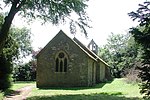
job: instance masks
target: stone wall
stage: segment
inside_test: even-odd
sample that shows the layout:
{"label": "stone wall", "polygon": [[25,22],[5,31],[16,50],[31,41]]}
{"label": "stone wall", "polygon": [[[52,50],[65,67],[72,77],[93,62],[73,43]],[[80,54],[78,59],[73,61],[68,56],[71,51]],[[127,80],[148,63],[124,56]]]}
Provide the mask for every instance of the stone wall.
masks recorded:
{"label": "stone wall", "polygon": [[[65,86],[63,87],[80,86],[88,86],[88,61],[87,59],[89,58],[72,40],[63,34],[58,34],[57,38],[53,38],[53,40],[48,43],[46,47],[41,51],[37,57],[37,87],[51,87],[55,86],[60,87]],[[68,63],[67,72],[55,72],[55,58],[56,54],[60,51],[64,51],[68,56]]]}
{"label": "stone wall", "polygon": [[100,62],[100,80],[101,82],[105,81],[105,69],[106,65],[102,62]]}
{"label": "stone wall", "polygon": [[100,71],[101,73],[100,68],[100,63],[98,63],[100,62],[96,63],[96,83],[100,83]]}
{"label": "stone wall", "polygon": [[88,86],[92,86],[96,84],[96,62],[93,60],[89,58],[88,61]]}
{"label": "stone wall", "polygon": [[[101,60],[98,62],[96,62],[93,58],[89,56],[88,52],[84,51],[84,49],[71,39],[65,34],[61,31],[43,48],[37,56],[37,87],[41,88],[44,87],[65,87],[84,86],[91,86],[95,84],[106,80],[110,75],[109,69],[107,69],[108,66],[103,62]],[[56,58],[60,51],[65,53],[65,58],[67,55],[67,71],[62,72],[56,71]]]}

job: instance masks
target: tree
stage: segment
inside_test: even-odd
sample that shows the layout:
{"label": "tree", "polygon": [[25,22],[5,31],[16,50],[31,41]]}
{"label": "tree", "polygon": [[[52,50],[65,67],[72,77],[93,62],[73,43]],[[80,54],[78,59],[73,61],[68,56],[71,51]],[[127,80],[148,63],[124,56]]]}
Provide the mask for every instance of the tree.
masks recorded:
{"label": "tree", "polygon": [[136,62],[136,58],[138,53],[137,50],[138,52],[138,46],[135,44],[134,39],[130,34],[114,34],[112,33],[107,40],[109,42],[103,47],[101,47],[99,53],[100,51],[100,56],[106,61],[107,61],[110,66],[111,66],[113,75],[115,77],[120,77],[125,76],[128,72],[128,70],[134,66],[134,62]]}
{"label": "tree", "polygon": [[141,78],[142,82],[141,87],[141,91],[139,91],[145,95],[144,97],[149,99],[150,97],[150,2],[146,1],[148,2],[144,2],[143,4],[139,4],[139,6],[138,10],[134,12],[130,12],[129,15],[133,20],[137,20],[136,19],[139,21],[139,27],[130,28],[132,29],[131,30],[130,32],[134,35],[133,36],[138,44],[140,44],[142,48],[141,62],[142,64],[139,68],[140,71],[139,76]]}
{"label": "tree", "polygon": [[28,62],[28,63],[16,65],[14,68],[13,73],[13,77],[14,81],[35,81],[36,77],[36,64],[35,60],[32,60]]}
{"label": "tree", "polygon": [[6,59],[5,56],[6,55],[1,54],[0,57],[0,90],[4,91],[4,90],[8,89],[11,85],[11,78],[12,66],[11,62]]}
{"label": "tree", "polygon": [[14,39],[16,43],[18,48],[17,49],[17,54],[16,55],[12,55],[13,57],[13,59],[16,63],[18,61],[22,61],[23,59],[24,58],[32,53],[33,47],[32,49],[31,42],[32,42],[31,39],[31,35],[32,35],[30,30],[24,27],[20,29],[15,27],[10,29],[12,39]]}
{"label": "tree", "polygon": [[122,61],[123,63],[123,59],[122,58],[124,54],[123,51],[126,46],[127,39],[127,35],[126,37],[122,34],[118,34],[116,35],[112,33],[107,40],[107,44],[105,45],[103,49],[100,49],[101,50],[100,52],[103,50],[104,51],[103,55],[104,53],[103,57],[107,57],[108,58],[104,58],[112,68],[114,78],[115,77],[121,77],[121,73],[122,73],[124,67]]}
{"label": "tree", "polygon": [[21,64],[23,63],[15,65],[13,72],[13,77],[14,81],[35,81],[36,79],[36,70],[37,66],[36,55],[40,52],[42,48],[38,48],[40,49],[38,51],[34,51],[33,49],[32,54],[32,58],[29,62],[25,63]]}
{"label": "tree", "polygon": [[[18,59],[22,59],[23,57],[28,55],[30,54],[32,50],[30,36],[30,31],[28,29],[24,28],[21,29],[15,28],[14,27],[10,29],[8,37],[6,40],[4,47],[2,50],[1,54],[0,55],[0,90],[4,90],[10,87],[11,85],[11,75],[13,67],[13,65]],[[0,19],[0,25],[2,25],[3,20]],[[1,13],[0,18],[3,18],[3,16]],[[20,35],[21,33],[21,37]]]}
{"label": "tree", "polygon": [[[65,22],[66,19],[64,18],[69,18],[71,22],[70,23],[70,29],[71,29],[73,33],[75,29],[74,24],[76,23],[82,29],[85,34],[87,34],[86,30],[85,30],[84,26],[88,26],[87,22],[88,18],[86,13],[85,10],[85,8],[88,6],[84,3],[89,0],[3,0],[3,2],[7,5],[5,6],[9,5],[11,6],[8,15],[4,18],[4,22],[0,30],[0,52],[1,52],[5,42],[7,38],[9,33],[8,32],[10,28],[12,21],[17,13],[18,13],[24,17],[27,18],[32,19],[39,18],[45,21],[49,21],[56,25],[62,22]],[[74,12],[79,16],[78,21],[74,21],[74,20],[70,18],[71,12]]]}

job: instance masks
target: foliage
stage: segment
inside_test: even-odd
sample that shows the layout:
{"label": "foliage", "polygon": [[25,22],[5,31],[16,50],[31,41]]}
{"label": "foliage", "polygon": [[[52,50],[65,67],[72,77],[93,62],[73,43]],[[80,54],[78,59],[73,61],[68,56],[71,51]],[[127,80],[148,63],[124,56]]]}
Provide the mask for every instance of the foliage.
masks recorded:
{"label": "foliage", "polygon": [[105,45],[99,49],[100,51],[99,50],[100,57],[101,57],[111,66],[113,75],[115,76],[113,77],[121,77],[127,74],[129,69],[133,67],[134,63],[137,61],[136,58],[138,54],[138,47],[135,42],[133,37],[129,34],[116,34],[116,35],[112,33],[107,40],[108,41],[106,45]]}
{"label": "foliage", "polygon": [[[10,37],[6,40],[7,44],[6,46],[5,44],[5,47],[0,55],[0,90],[4,91],[5,90],[11,86],[11,77],[12,65],[11,60],[12,62],[12,55],[9,55],[13,52],[10,52],[14,50],[13,54],[14,53],[17,51],[14,49],[14,46],[12,44],[15,42],[10,40],[13,38]],[[2,25],[4,16],[1,14],[0,15],[0,25]],[[8,43],[9,40],[11,42]],[[7,50],[5,49],[8,48]]]}
{"label": "foliage", "polygon": [[[45,22],[49,21],[53,24],[57,25],[62,22],[64,23],[66,19],[64,18],[68,18],[71,22],[70,27],[71,31],[76,29],[73,27],[76,23],[82,30],[86,35],[87,33],[85,29],[85,26],[89,27],[87,23],[89,18],[88,19],[87,15],[84,9],[88,6],[84,3],[89,0],[3,0],[0,2],[3,2],[7,5],[4,7],[9,6],[10,6],[10,10],[6,16],[5,17],[1,16],[0,17],[0,53],[6,57],[4,58],[8,59],[5,61],[10,61],[10,64],[16,58],[21,58],[20,56],[24,55],[23,56],[23,57],[29,54],[30,52],[30,38],[27,36],[31,36],[25,33],[29,33],[26,30],[26,29],[22,31],[21,30],[19,31],[15,29],[15,31],[16,35],[10,34],[13,32],[11,31],[9,32],[12,22],[16,14],[18,13],[24,17],[31,19],[34,19],[39,18],[45,21]],[[74,12],[79,16],[76,22],[70,16],[72,12]],[[0,4],[0,9],[3,9]],[[72,31],[73,34],[74,31]]]}
{"label": "foliage", "polygon": [[[135,67],[130,68],[128,71],[128,73],[125,77],[127,78],[126,82],[129,83],[134,83],[132,84],[136,83],[140,83],[141,81],[142,80],[138,77],[139,71],[136,66],[136,65],[134,65]],[[140,64],[140,63],[141,62],[137,63]]]}
{"label": "foliage", "polygon": [[[10,87],[11,85],[11,77],[13,66],[13,64],[17,61],[19,60],[17,59],[21,59],[25,56],[30,54],[28,53],[30,53],[32,48],[31,45],[30,34],[29,30],[28,30],[25,28],[20,29],[16,28],[12,28],[9,32],[9,34],[8,38],[7,38],[3,49],[0,55],[0,75],[1,73],[0,82],[0,90],[4,90]],[[0,18],[3,18],[3,16],[1,13]],[[3,22],[3,19],[0,19],[1,20],[0,22]],[[21,34],[23,36],[21,36],[17,34]]]}
{"label": "foliage", "polygon": [[[30,54],[31,54],[32,50],[31,41],[31,34],[30,30],[24,27],[20,29],[21,28],[12,27],[9,32],[9,35],[7,39],[6,40],[5,45],[1,54],[4,54],[6,57],[8,61],[12,61],[20,59],[22,59]],[[4,20],[3,21],[4,15],[2,14],[0,14],[0,29],[2,25],[2,24]]]}
{"label": "foliage", "polygon": [[11,78],[12,64],[11,65],[10,61],[7,60],[4,55],[0,55],[0,90],[4,91],[4,90],[8,89],[11,85]]}
{"label": "foliage", "polygon": [[13,79],[16,81],[34,81],[36,78],[36,66],[35,61],[30,61],[30,62],[20,65],[15,66],[14,68],[13,75]]}
{"label": "foliage", "polygon": [[[87,36],[87,33],[85,27],[90,27],[88,24],[89,19],[85,11],[85,9],[87,6],[85,2],[89,1],[87,0],[1,0],[7,5],[5,6],[10,6],[10,11],[9,11],[7,16],[4,18],[4,22],[0,31],[0,53],[8,36],[8,32],[10,28],[12,21],[17,13],[21,15],[27,19],[34,19],[39,18],[43,20],[45,22],[49,21],[53,23],[51,24],[57,25],[60,23],[65,23],[66,19],[66,18],[70,20],[70,29],[72,33],[74,33],[76,29],[74,26],[75,26],[75,24],[79,26],[82,32],[83,31]],[[74,20],[74,18],[71,18],[72,11],[78,17],[77,20]],[[0,7],[3,9],[5,8]]]}
{"label": "foliage", "polygon": [[20,64],[16,64],[13,69],[13,77],[14,81],[32,81],[36,80],[36,69],[37,65],[36,58],[35,58],[38,53],[41,49],[37,51],[32,50],[32,60],[29,61],[29,62],[21,64],[20,62]]}
{"label": "foliage", "polygon": [[[30,55],[31,51],[32,51],[31,42],[31,37],[30,37],[31,35],[30,30],[29,30],[25,28],[20,29],[18,28],[12,28],[10,31],[9,38],[8,36],[6,43],[5,41],[5,45],[3,49],[2,54],[4,54],[8,60],[12,62],[12,61],[15,62],[23,60],[23,58],[24,58],[29,55]],[[21,35],[18,35],[19,34]]]}
{"label": "foliage", "polygon": [[18,51],[15,57],[17,57],[13,59],[15,60],[22,59],[26,57],[27,56],[29,56],[32,52],[32,50],[31,41],[32,43],[31,39],[31,35],[32,35],[29,29],[28,29],[24,27],[20,29],[15,27],[16,28],[11,28],[10,31],[12,32],[11,37],[15,40],[18,47]]}
{"label": "foliage", "polygon": [[139,23],[139,27],[133,28],[132,27],[130,32],[133,34],[133,36],[138,44],[140,44],[142,48],[140,49],[142,50],[141,61],[142,65],[139,67],[140,71],[139,76],[140,77],[142,81],[141,90],[140,92],[144,94],[145,96],[145,98],[150,98],[150,2],[146,1],[148,2],[144,2],[144,4],[139,4],[139,7],[137,11],[135,12],[133,12],[129,13],[129,16],[134,20],[138,20],[140,24]]}

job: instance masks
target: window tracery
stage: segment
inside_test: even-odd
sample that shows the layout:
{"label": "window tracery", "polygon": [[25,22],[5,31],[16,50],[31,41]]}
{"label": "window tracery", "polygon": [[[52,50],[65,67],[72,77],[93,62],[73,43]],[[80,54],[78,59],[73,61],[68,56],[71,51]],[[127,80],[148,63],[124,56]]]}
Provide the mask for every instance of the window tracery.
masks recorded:
{"label": "window tracery", "polygon": [[55,62],[55,72],[67,72],[68,58],[65,52],[62,51],[60,52],[56,55]]}

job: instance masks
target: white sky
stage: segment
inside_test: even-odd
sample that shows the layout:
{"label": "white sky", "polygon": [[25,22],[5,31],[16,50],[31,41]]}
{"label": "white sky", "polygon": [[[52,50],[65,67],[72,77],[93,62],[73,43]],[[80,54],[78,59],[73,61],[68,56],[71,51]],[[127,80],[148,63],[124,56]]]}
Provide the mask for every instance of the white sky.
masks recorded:
{"label": "white sky", "polygon": [[[84,34],[81,34],[79,30],[77,33],[78,33],[76,37],[78,37],[82,43],[83,41],[86,45],[88,40],[89,41],[93,38],[95,41],[99,46],[105,44],[107,39],[108,35],[112,32],[116,34],[120,33],[124,33],[128,31],[128,29],[132,27],[132,26],[136,26],[136,22],[133,22],[127,14],[129,12],[137,10],[139,2],[140,3],[142,3],[146,0],[91,0],[88,2],[89,6],[87,12],[89,16],[92,21],[91,26],[94,28],[88,29],[88,34],[89,38],[87,41],[84,37]],[[44,47],[59,31],[61,29],[66,33],[70,35],[69,29],[67,25],[54,26],[50,24],[47,24],[43,26],[40,24],[41,23],[37,21],[27,27],[31,28],[31,32],[32,32],[34,36],[32,37],[33,41],[32,45],[36,51],[39,47]],[[16,26],[26,26],[26,24],[21,20],[20,20],[17,16],[13,22]]]}

